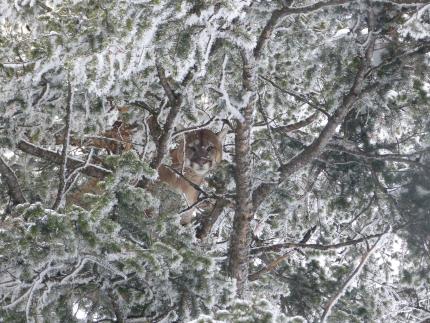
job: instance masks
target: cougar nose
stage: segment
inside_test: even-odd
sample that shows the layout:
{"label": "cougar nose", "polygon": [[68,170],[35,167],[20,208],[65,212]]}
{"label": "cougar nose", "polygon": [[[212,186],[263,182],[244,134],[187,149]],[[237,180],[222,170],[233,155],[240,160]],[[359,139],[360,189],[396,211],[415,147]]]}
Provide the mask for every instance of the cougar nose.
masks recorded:
{"label": "cougar nose", "polygon": [[196,163],[200,166],[204,166],[204,165],[206,162],[206,160],[202,158],[197,160],[196,159]]}

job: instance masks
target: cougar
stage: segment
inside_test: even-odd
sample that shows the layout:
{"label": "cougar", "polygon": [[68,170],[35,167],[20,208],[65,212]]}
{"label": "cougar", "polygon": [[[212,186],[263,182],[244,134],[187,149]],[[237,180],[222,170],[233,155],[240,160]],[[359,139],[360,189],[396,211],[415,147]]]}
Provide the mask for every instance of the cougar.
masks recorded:
{"label": "cougar", "polygon": [[[176,149],[170,151],[170,155],[172,162],[171,166],[161,165],[158,170],[159,178],[161,181],[166,183],[171,187],[183,194],[190,207],[198,201],[199,192],[190,182],[198,186],[204,182],[205,175],[211,170],[215,168],[222,160],[222,151],[223,141],[227,132],[226,129],[217,134],[207,129],[202,129],[186,133],[184,140],[179,145]],[[186,224],[190,223],[194,213],[193,208],[183,214],[181,220],[181,224]]]}

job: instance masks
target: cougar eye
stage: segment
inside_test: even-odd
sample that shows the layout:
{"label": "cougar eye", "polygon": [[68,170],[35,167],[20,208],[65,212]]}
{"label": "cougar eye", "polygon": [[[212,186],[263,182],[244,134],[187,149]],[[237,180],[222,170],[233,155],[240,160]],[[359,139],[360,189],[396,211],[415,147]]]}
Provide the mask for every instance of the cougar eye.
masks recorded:
{"label": "cougar eye", "polygon": [[214,148],[213,146],[208,146],[207,149],[208,152],[212,151]]}

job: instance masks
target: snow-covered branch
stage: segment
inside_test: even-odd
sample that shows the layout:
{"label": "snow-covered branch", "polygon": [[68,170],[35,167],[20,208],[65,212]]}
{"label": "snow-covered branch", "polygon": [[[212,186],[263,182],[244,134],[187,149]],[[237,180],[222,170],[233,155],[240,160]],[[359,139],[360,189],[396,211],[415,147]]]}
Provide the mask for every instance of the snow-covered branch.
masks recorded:
{"label": "snow-covered branch", "polygon": [[[36,146],[24,140],[20,140],[16,146],[20,150],[27,153],[40,158],[54,163],[60,165],[63,161],[62,156],[54,151]],[[111,173],[111,171],[100,166],[92,164],[90,164],[86,167],[82,168],[82,173],[86,175],[100,179],[104,178]],[[68,156],[67,161],[67,169],[73,169],[84,166],[85,162],[73,157]]]}
{"label": "snow-covered branch", "polygon": [[163,127],[163,131],[158,141],[157,146],[157,153],[151,163],[151,168],[157,169],[161,164],[163,159],[168,151],[168,146],[171,139],[176,121],[178,116],[181,109],[182,100],[182,96],[174,92],[169,83],[166,77],[164,68],[158,62],[156,66],[157,68],[158,75],[161,84],[169,101],[170,106],[170,110],[165,123]]}
{"label": "snow-covered branch", "polygon": [[263,252],[273,251],[274,252],[280,251],[284,249],[296,248],[311,249],[319,250],[324,251],[337,249],[346,247],[356,245],[363,242],[367,242],[370,239],[378,238],[386,234],[385,233],[381,233],[370,235],[357,239],[348,240],[340,243],[326,245],[322,244],[316,244],[298,243],[290,242],[282,243],[266,246],[258,247],[251,249],[251,254],[259,254]]}
{"label": "snow-covered branch", "polygon": [[[354,82],[348,93],[344,96],[340,105],[333,114],[317,138],[309,146],[278,169],[281,176],[280,182],[282,182],[290,176],[310,163],[315,158],[320,155],[336,132],[336,130],[343,121],[353,106],[361,96],[364,85],[365,77],[371,65],[371,60],[373,55],[376,39],[376,35],[373,30],[373,17],[369,24],[370,30],[364,55],[361,59],[361,63],[355,76]],[[253,205],[256,210],[265,199],[278,185],[267,183],[261,183],[253,193]]]}
{"label": "snow-covered branch", "polygon": [[65,125],[64,138],[63,146],[61,155],[62,161],[60,165],[59,176],[59,183],[57,195],[54,203],[52,209],[56,210],[60,207],[64,197],[64,193],[66,189],[67,181],[67,163],[69,147],[70,143],[70,139],[72,123],[73,97],[72,86],[69,80],[68,87],[66,105]]}
{"label": "snow-covered branch", "polygon": [[282,19],[289,15],[298,14],[304,14],[313,12],[325,7],[343,5],[352,1],[348,0],[330,0],[328,1],[324,1],[318,2],[308,6],[302,7],[284,7],[273,11],[270,18],[267,22],[262,31],[257,41],[256,47],[254,49],[254,57],[258,58],[262,55],[262,50],[266,43],[270,38],[273,31],[276,26],[280,21]]}
{"label": "snow-covered branch", "polygon": [[355,278],[357,276],[360,274],[369,257],[373,254],[378,246],[383,236],[383,234],[372,247],[368,249],[366,253],[362,257],[359,264],[351,274],[342,285],[336,294],[332,296],[328,303],[326,305],[323,313],[321,317],[321,323],[325,323],[328,317],[330,316],[333,306],[335,306],[342,295],[344,295],[348,288]]}

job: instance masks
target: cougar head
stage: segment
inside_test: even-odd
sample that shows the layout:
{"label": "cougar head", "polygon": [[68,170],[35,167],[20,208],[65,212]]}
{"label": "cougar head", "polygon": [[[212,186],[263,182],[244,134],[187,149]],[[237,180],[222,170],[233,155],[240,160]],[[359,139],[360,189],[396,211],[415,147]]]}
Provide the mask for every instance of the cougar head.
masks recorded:
{"label": "cougar head", "polygon": [[181,144],[179,151],[184,156],[179,156],[177,157],[182,158],[184,166],[192,170],[198,175],[205,175],[210,170],[214,168],[222,159],[222,146],[223,140],[226,134],[226,130],[217,134],[207,129],[201,129],[187,133],[185,137],[185,152],[184,149],[184,143]]}

